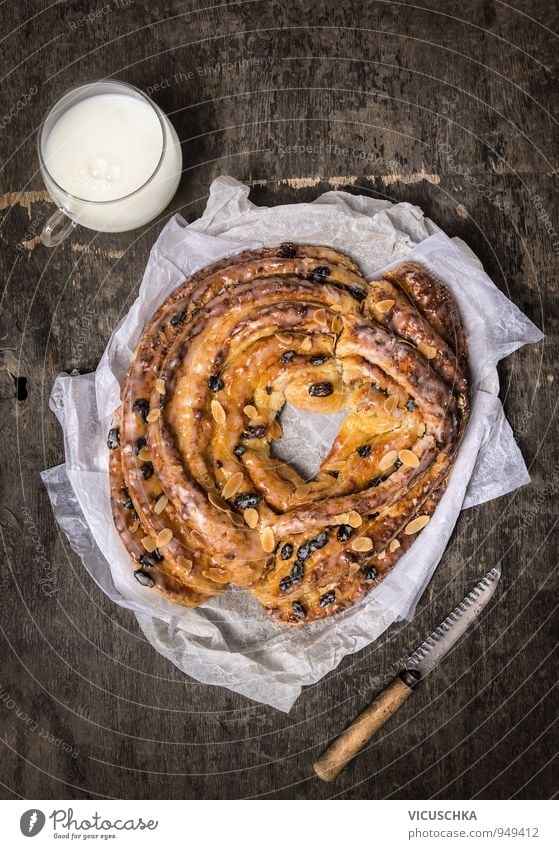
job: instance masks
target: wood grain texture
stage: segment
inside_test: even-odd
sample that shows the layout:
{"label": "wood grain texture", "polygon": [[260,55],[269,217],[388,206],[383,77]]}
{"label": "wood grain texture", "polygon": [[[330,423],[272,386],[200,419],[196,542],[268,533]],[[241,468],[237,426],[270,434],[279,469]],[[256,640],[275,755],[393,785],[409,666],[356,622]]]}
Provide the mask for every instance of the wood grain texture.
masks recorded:
{"label": "wood grain texture", "polygon": [[359,752],[406,701],[411,695],[413,691],[400,677],[396,677],[359,715],[328,748],[314,764],[314,770],[318,777],[327,782],[334,780]]}
{"label": "wood grain texture", "polygon": [[[89,22],[83,17],[101,7],[93,2],[35,3],[4,4],[0,125],[2,282],[0,399],[2,435],[0,645],[1,795],[7,798],[433,798],[548,798],[558,791],[553,773],[555,698],[556,499],[559,486],[556,422],[559,221],[557,206],[557,4],[476,0],[411,3],[256,0],[212,6],[199,0],[120,3]],[[501,397],[533,477],[532,485],[462,513],[447,552],[411,623],[399,623],[305,692],[288,715],[188,679],[146,643],[132,614],[112,604],[90,578],[54,523],[38,471],[64,460],[60,428],[48,407],[50,388],[59,370],[94,370],[111,332],[134,299],[151,244],[170,214],[178,210],[190,221],[202,212],[212,178],[227,173],[252,185],[251,199],[260,205],[307,201],[332,188],[417,204],[450,235],[461,237],[476,251],[495,283],[547,333],[544,343],[512,354],[500,367]],[[186,170],[178,194],[163,216],[139,232],[101,235],[81,229],[57,250],[45,249],[37,239],[45,216],[52,211],[36,168],[35,135],[41,116],[57,96],[77,81],[113,75],[143,88],[172,116],[182,142]],[[503,561],[503,577],[494,604],[465,640],[331,786],[313,774],[312,762],[394,675],[394,666],[496,561]],[[18,402],[13,376],[27,377],[28,397]],[[18,101],[28,93],[31,101],[19,110]]]}

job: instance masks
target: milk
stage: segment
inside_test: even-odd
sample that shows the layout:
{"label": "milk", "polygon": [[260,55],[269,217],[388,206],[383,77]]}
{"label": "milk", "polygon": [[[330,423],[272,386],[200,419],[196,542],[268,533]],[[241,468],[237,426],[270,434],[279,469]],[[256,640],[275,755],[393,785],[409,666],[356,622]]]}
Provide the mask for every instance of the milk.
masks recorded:
{"label": "milk", "polygon": [[86,97],[71,105],[56,119],[43,142],[42,156],[45,168],[43,175],[51,196],[70,217],[87,227],[107,232],[127,231],[153,220],[167,205],[175,193],[180,179],[182,160],[179,142],[174,129],[164,114],[151,102],[141,97],[118,93],[101,93]]}

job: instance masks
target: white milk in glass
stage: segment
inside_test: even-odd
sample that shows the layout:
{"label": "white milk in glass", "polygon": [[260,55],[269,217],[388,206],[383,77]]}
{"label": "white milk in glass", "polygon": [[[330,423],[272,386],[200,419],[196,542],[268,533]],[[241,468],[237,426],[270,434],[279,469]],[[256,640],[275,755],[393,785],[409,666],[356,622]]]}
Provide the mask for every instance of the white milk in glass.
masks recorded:
{"label": "white milk in glass", "polygon": [[181,175],[182,157],[176,132],[164,114],[142,98],[118,93],[103,93],[84,98],[64,111],[52,127],[44,144],[43,157],[48,174],[44,175],[51,196],[71,217],[86,227],[106,232],[120,232],[136,228],[154,219],[169,203],[176,191]]}

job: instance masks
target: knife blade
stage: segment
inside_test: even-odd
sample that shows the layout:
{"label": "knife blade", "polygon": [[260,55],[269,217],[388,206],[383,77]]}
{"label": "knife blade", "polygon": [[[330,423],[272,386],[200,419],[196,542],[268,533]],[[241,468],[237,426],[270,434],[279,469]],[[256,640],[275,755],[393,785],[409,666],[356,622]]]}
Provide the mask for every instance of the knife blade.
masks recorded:
{"label": "knife blade", "polygon": [[464,599],[460,603],[408,657],[405,663],[405,669],[417,672],[421,678],[428,674],[441,661],[480,614],[495,592],[501,573],[500,565],[492,568]]}
{"label": "knife blade", "polygon": [[330,781],[337,776],[378,730],[410,696],[421,679],[432,671],[463,635],[489,602],[495,591],[502,572],[499,565],[490,570],[463,600],[407,658],[404,670],[364,710],[321,756],[314,765],[315,772],[323,781]]}

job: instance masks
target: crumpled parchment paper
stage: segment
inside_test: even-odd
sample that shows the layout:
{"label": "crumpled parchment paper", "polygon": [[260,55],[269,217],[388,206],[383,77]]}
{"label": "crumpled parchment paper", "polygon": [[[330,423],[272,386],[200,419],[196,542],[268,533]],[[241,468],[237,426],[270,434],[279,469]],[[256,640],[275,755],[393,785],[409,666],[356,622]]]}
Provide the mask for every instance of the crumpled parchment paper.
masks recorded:
{"label": "crumpled parchment paper", "polygon": [[[203,217],[187,227],[179,215],[168,222],[152,249],[138,298],[113,335],[94,375],[60,374],[52,390],[51,405],[63,428],[66,464],[42,472],[57,521],[94,580],[111,599],[134,612],[149,642],[183,671],[200,682],[219,685],[288,712],[304,686],[317,681],[348,655],[368,645],[398,618],[410,618],[445,549],[460,510],[507,493],[531,480],[498,398],[497,362],[526,343],[539,341],[543,334],[492,284],[475,255],[460,240],[447,238],[416,206],[327,191],[313,202],[266,208],[254,206],[248,199],[249,189],[230,177],[214,181]],[[146,320],[183,278],[221,257],[251,247],[276,244],[282,241],[330,245],[350,254],[368,278],[406,257],[425,264],[450,287],[459,305],[468,340],[472,378],[472,414],[449,485],[431,522],[383,583],[360,604],[331,620],[296,629],[273,623],[248,592],[233,589],[198,609],[183,609],[142,588],[134,579],[128,558],[113,526],[109,500],[106,437],[113,411],[119,405],[119,385]],[[284,412],[284,456],[311,469],[317,466],[335,435],[341,419],[305,414],[292,408]]]}

